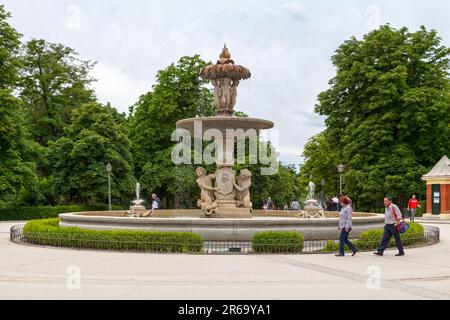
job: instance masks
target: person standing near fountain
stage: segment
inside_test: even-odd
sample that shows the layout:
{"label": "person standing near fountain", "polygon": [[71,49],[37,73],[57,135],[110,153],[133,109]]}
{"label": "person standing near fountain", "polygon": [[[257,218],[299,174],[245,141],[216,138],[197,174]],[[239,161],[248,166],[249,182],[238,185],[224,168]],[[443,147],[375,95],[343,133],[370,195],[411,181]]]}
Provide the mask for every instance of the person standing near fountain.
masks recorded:
{"label": "person standing near fountain", "polygon": [[162,206],[160,198],[159,197],[158,198],[156,194],[152,194],[152,210],[156,210],[161,209]]}
{"label": "person standing near fountain", "polygon": [[267,210],[270,211],[274,210],[274,203],[271,198],[272,197],[268,197],[267,204]]}
{"label": "person standing near fountain", "polygon": [[336,256],[338,257],[345,256],[345,245],[347,245],[353,252],[352,256],[354,256],[358,251],[351,241],[349,239],[349,235],[351,231],[353,226],[352,221],[352,207],[349,205],[350,201],[348,197],[343,196],[339,199],[342,207],[339,217],[339,222],[340,238],[339,236],[340,244],[340,252]]}

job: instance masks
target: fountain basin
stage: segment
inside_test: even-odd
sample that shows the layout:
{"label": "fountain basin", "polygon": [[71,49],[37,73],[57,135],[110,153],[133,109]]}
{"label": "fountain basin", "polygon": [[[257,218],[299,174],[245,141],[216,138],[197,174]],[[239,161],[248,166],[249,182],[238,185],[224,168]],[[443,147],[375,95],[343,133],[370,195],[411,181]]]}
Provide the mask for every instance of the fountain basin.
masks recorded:
{"label": "fountain basin", "polygon": [[194,131],[194,123],[197,122],[202,124],[202,130],[215,129],[221,130],[230,129],[241,129],[246,130],[250,129],[259,130],[270,129],[274,127],[274,123],[270,121],[266,120],[253,118],[235,117],[215,116],[217,117],[213,117],[193,118],[181,120],[176,123],[177,128],[185,129],[193,133]]}
{"label": "fountain basin", "polygon": [[[105,230],[137,230],[171,232],[191,232],[201,235],[205,241],[250,241],[256,233],[267,231],[298,231],[308,240],[337,240],[339,237],[337,213],[326,213],[327,218],[313,219],[305,219],[297,218],[298,212],[294,211],[253,211],[253,218],[237,219],[203,218],[202,210],[157,210],[150,218],[134,218],[124,217],[125,211],[99,212],[85,212],[60,214],[60,227],[78,227],[86,229]],[[351,234],[351,238],[357,238],[361,232],[376,229],[382,229],[384,225],[384,215],[364,213],[354,213],[353,223],[354,227]]]}

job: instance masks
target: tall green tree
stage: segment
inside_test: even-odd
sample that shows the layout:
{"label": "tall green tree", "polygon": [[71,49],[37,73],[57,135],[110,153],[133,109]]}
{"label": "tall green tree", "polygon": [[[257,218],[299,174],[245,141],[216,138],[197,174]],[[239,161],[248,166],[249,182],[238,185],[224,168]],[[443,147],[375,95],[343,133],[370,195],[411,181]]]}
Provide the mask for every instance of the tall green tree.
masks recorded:
{"label": "tall green tree", "polygon": [[19,100],[12,95],[16,85],[18,69],[18,62],[17,57],[20,45],[20,34],[7,22],[10,15],[5,9],[3,5],[0,5],[0,205],[5,202],[14,202],[20,190],[24,189],[33,190],[36,186],[37,180],[35,164],[27,159],[31,151],[31,147],[24,130]]}
{"label": "tall green tree", "polygon": [[337,165],[340,163],[339,146],[333,145],[327,131],[326,130],[309,139],[308,143],[305,145],[303,155],[305,161],[300,170],[299,183],[303,190],[307,190],[310,180],[318,186],[324,181],[324,194],[329,195],[338,194],[339,190],[339,179],[337,169]]}
{"label": "tall green tree", "polygon": [[72,49],[59,44],[49,43],[41,39],[34,39],[23,45],[21,59],[22,67],[20,77],[20,97],[24,104],[24,108],[29,126],[33,139],[42,145],[47,146],[48,142],[58,140],[64,133],[63,129],[65,125],[70,124],[72,111],[83,104],[95,101],[94,93],[90,86],[93,80],[89,73],[93,67],[94,63],[80,59],[78,53]]}
{"label": "tall green tree", "polygon": [[51,153],[50,157],[53,169],[55,191],[60,194],[62,203],[77,203],[91,205],[105,203],[108,198],[108,186],[107,173],[105,167],[110,162],[113,168],[112,175],[112,195],[114,199],[125,202],[130,199],[134,189],[134,180],[132,163],[131,144],[125,133],[123,127],[115,121],[115,115],[109,106],[103,106],[92,102],[74,110],[72,117],[72,123],[65,128],[65,135],[50,145]]}
{"label": "tall green tree", "polygon": [[410,32],[407,28],[395,29],[386,25],[366,35],[362,40],[353,38],[343,43],[332,58],[337,74],[330,82],[330,88],[319,95],[319,102],[316,107],[316,112],[326,116],[327,136],[328,142],[338,148],[340,160],[346,165],[345,188],[362,207],[369,208],[377,201],[387,194],[397,197],[406,197],[407,193],[415,192],[423,193],[424,185],[420,178],[428,170],[445,154],[450,153],[450,104],[449,59],[450,49],[443,45],[436,31],[429,31],[423,26],[416,32]]}
{"label": "tall green tree", "polygon": [[176,129],[176,122],[181,119],[199,116],[208,116],[213,115],[215,111],[212,92],[206,86],[207,82],[199,77],[201,69],[208,64],[197,55],[191,57],[182,57],[177,64],[172,64],[165,69],[158,72],[157,81],[150,92],[143,95],[132,109],[134,110],[129,123],[134,159],[135,175],[142,185],[145,192],[158,192],[161,197],[165,198],[171,207],[177,191],[173,189],[180,169],[173,164],[171,158],[171,153],[174,143],[171,139],[172,132]]}

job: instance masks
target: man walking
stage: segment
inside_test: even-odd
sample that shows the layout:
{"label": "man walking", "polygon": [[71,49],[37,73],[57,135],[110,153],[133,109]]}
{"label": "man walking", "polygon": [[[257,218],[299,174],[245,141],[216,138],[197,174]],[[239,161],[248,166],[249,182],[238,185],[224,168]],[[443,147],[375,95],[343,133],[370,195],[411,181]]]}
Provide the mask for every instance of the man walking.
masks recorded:
{"label": "man walking", "polygon": [[421,208],[421,207],[418,200],[416,199],[416,195],[412,195],[412,198],[409,200],[408,205],[408,210],[410,213],[410,221],[413,222],[414,222],[416,213],[417,207]]}
{"label": "man walking", "polygon": [[402,214],[398,206],[392,203],[392,199],[389,197],[384,198],[385,212],[385,224],[383,237],[380,245],[376,253],[375,251],[374,254],[379,256],[383,256],[385,250],[388,246],[392,236],[394,236],[396,245],[399,251],[399,253],[395,256],[404,256],[404,251],[399,232],[398,233],[397,227],[400,223],[400,219],[402,218]]}

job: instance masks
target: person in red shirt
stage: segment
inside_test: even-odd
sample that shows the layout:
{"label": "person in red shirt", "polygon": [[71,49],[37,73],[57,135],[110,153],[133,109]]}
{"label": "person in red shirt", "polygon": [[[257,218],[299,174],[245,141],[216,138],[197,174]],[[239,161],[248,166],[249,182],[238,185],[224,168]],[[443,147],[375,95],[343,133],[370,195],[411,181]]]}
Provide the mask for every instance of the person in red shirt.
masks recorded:
{"label": "person in red shirt", "polygon": [[413,222],[414,222],[415,217],[416,213],[417,207],[421,208],[421,207],[418,200],[417,200],[415,195],[412,195],[412,198],[409,200],[408,205],[408,210],[410,213],[410,221]]}

